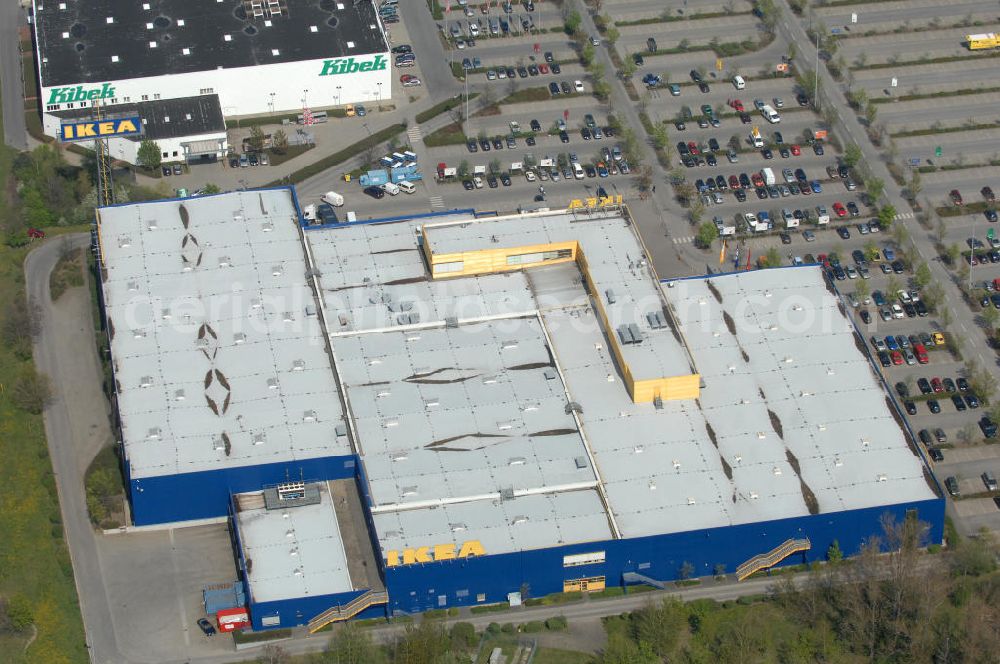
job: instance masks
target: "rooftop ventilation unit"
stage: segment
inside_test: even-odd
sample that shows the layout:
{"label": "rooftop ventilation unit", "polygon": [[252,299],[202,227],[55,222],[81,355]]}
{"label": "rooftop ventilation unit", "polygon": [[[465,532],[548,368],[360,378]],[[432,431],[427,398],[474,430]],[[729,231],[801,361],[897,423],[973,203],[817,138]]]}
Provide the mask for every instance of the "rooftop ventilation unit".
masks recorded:
{"label": "rooftop ventilation unit", "polygon": [[449,524],[449,526],[452,532],[464,532],[467,528],[466,523],[457,522],[459,523],[455,523]]}
{"label": "rooftop ventilation unit", "polygon": [[185,390],[183,389],[179,389],[175,391],[174,395],[174,399],[177,401],[181,401],[185,400]]}
{"label": "rooftop ventilation unit", "polygon": [[579,403],[573,401],[569,401],[566,405],[564,409],[566,414],[576,413],[578,414],[582,414],[583,410]]}
{"label": "rooftop ventilation unit", "polygon": [[145,330],[137,329],[132,331],[133,337],[135,339],[139,339],[144,338],[148,335]]}
{"label": "rooftop ventilation unit", "polygon": [[147,388],[152,386],[153,382],[153,376],[141,376],[139,384],[140,388]]}
{"label": "rooftop ventilation unit", "polygon": [[517,525],[525,523],[529,521],[529,517],[525,515],[516,515],[512,521],[512,525]]}
{"label": "rooftop ventilation unit", "polygon": [[244,343],[246,340],[246,333],[238,332],[233,335],[233,343],[237,345]]}
{"label": "rooftop ventilation unit", "polygon": [[513,500],[515,496],[514,495],[514,491],[513,487],[506,487],[501,490],[501,500]]}
{"label": "rooftop ventilation unit", "polygon": [[315,410],[306,410],[303,414],[303,421],[308,422],[313,422],[317,421],[317,415]]}
{"label": "rooftop ventilation unit", "polygon": [[574,462],[577,469],[584,469],[588,467],[588,463],[586,457],[582,456],[578,456],[574,458]]}
{"label": "rooftop ventilation unit", "polygon": [[525,465],[527,460],[523,457],[512,457],[508,459],[508,466]]}
{"label": "rooftop ventilation unit", "polygon": [[161,436],[161,429],[158,427],[154,427],[149,429],[147,435],[147,439],[154,440],[159,440]]}
{"label": "rooftop ventilation unit", "polygon": [[690,507],[691,506],[696,504],[696,501],[694,497],[688,497],[687,499],[687,503]]}
{"label": "rooftop ventilation unit", "polygon": [[417,486],[408,486],[402,488],[401,493],[401,497],[408,497],[417,495],[418,491],[417,490]]}
{"label": "rooftop ventilation unit", "polygon": [[453,316],[449,316],[444,319],[446,328],[458,328],[458,318]]}
{"label": "rooftop ventilation unit", "polygon": [[256,446],[262,445],[266,440],[266,434],[262,432],[258,432],[253,434],[252,439],[252,444]]}
{"label": "rooftop ventilation unit", "polygon": [[391,455],[390,459],[394,462],[398,462],[408,460],[408,452],[399,452]]}

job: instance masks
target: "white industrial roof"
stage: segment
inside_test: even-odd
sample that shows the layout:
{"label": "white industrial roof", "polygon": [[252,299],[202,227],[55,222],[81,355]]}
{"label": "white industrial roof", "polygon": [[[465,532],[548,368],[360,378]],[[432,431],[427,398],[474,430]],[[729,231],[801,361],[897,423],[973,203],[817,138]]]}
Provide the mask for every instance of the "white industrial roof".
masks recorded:
{"label": "white industrial roof", "polygon": [[249,561],[253,599],[257,603],[353,591],[344,546],[331,496],[325,483],[315,485],[320,490],[320,502],[270,511],[262,507],[237,512],[238,526],[245,556]]}
{"label": "white industrial roof", "polygon": [[[510,273],[432,281],[419,245],[419,221],[312,231],[306,234],[322,284],[337,365],[344,382],[373,497],[377,535],[384,551],[480,538],[489,554],[614,537],[613,526],[626,538],[932,498],[920,463],[907,444],[868,361],[855,347],[853,332],[817,270],[771,270],[711,278],[724,303],[720,305],[704,280],[679,281],[662,291],[629,224],[616,215],[584,217],[557,213],[493,219],[461,219],[427,228],[435,254],[578,239],[602,298],[614,288],[613,326],[628,321],[640,326],[645,342],[626,348],[626,360],[641,376],[684,374],[694,369],[704,380],[699,400],[636,404],[630,399],[574,263]],[[645,314],[668,303],[679,327],[652,328]],[[724,313],[760,325],[729,332]],[[543,427],[568,431],[555,437],[524,436]],[[512,372],[514,363],[538,368]],[[581,455],[588,467],[574,468]]]}
{"label": "white industrial roof", "polygon": [[335,428],[342,420],[342,409],[311,290],[306,282],[306,267],[291,190],[266,190],[103,208],[99,211],[102,249],[105,262],[104,288],[123,437],[133,479],[351,453],[347,436],[337,436]]}

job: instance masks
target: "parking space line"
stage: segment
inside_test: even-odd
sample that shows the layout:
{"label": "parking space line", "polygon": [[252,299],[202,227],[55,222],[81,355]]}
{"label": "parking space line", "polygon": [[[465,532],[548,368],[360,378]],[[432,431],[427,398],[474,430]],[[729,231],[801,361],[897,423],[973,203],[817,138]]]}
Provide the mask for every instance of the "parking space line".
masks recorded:
{"label": "parking space line", "polygon": [[[179,590],[175,588],[178,604],[180,611],[183,635],[186,646],[190,646],[190,635],[188,627],[188,617],[185,608],[183,594]],[[168,531],[171,551],[171,559],[174,570],[174,579],[182,578],[178,565],[176,548],[175,544],[174,529],[172,528]]]}

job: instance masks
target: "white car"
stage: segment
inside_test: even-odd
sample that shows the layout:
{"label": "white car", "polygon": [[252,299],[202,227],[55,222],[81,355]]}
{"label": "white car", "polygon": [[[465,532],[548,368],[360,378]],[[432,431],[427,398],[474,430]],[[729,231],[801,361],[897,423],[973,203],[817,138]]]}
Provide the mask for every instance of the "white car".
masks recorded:
{"label": "white car", "polygon": [[599,36],[594,35],[590,37],[590,43],[595,46],[599,46],[601,43]]}
{"label": "white car", "polygon": [[743,214],[746,225],[752,229],[756,227],[757,222],[757,218],[755,214],[751,212],[747,212]]}
{"label": "white car", "polygon": [[893,303],[891,306],[892,312],[892,317],[896,319],[900,319],[904,318],[905,314],[903,309],[901,305],[897,303]]}
{"label": "white car", "polygon": [[575,91],[578,93],[583,93],[585,89],[584,86],[583,82],[580,80],[575,80],[574,83]]}
{"label": "white car", "polygon": [[475,176],[473,180],[474,185],[476,189],[480,189],[483,188],[484,184],[482,177],[478,176]]}
{"label": "white car", "polygon": [[401,82],[404,87],[411,87],[420,86],[422,83],[420,79],[414,76],[409,75],[401,77]]}
{"label": "white car", "polygon": [[469,27],[469,32],[470,36],[474,37],[478,37],[480,32],[479,24],[470,22]]}
{"label": "white car", "polygon": [[529,170],[525,172],[525,177],[528,182],[535,182],[536,180],[536,176],[534,172],[530,170]]}

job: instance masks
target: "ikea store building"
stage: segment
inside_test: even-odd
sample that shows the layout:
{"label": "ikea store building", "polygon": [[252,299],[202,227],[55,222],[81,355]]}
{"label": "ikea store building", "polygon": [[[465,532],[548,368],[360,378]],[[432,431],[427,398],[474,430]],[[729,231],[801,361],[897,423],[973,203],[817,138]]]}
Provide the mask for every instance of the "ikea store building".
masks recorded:
{"label": "ikea store building", "polygon": [[280,188],[101,208],[98,212],[104,306],[110,336],[123,455],[134,522],[140,525],[223,519],[231,526],[254,629],[307,625],[314,630],[345,619],[524,600],[552,593],[641,584],[660,586],[685,574],[747,576],[775,565],[823,559],[834,540],[848,556],[881,530],[882,518],[917,518],[929,524],[928,542],[942,540],[944,500],[909,432],[892,413],[896,406],[817,267],[766,270],[660,282],[626,208],[609,199],[584,209],[477,218],[472,210],[398,220],[310,226],[303,222],[293,189]]}

